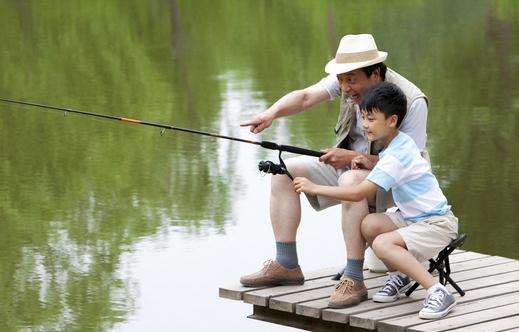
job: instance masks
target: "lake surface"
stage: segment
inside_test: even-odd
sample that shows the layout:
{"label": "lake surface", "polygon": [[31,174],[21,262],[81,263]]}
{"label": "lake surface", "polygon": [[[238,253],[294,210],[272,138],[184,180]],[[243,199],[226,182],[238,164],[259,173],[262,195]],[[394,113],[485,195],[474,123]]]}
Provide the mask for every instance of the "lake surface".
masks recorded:
{"label": "lake surface", "polygon": [[[334,56],[340,36],[350,33],[373,33],[380,50],[390,52],[386,64],[416,83],[429,96],[428,145],[434,171],[468,238],[463,249],[519,259],[519,78],[519,4],[515,1],[405,1],[401,2],[289,1],[148,1],[126,0],[60,1],[0,0],[1,47],[0,52],[0,98],[18,99],[224,134],[252,140],[270,140],[317,150],[333,145],[333,126],[337,118],[338,101],[330,103],[293,117],[279,120],[268,130],[257,137],[237,125],[262,111],[287,92],[313,84],[324,77],[324,65]],[[259,160],[276,160],[277,153],[252,145],[123,123],[0,103],[0,331],[270,331],[291,329],[246,319],[252,308],[242,303],[217,298],[219,286],[237,283],[240,275],[256,271],[264,260],[274,255],[274,241],[268,217],[269,177],[256,171]],[[343,264],[345,259],[337,207],[316,214],[305,201],[298,243],[300,263],[305,270]]]}

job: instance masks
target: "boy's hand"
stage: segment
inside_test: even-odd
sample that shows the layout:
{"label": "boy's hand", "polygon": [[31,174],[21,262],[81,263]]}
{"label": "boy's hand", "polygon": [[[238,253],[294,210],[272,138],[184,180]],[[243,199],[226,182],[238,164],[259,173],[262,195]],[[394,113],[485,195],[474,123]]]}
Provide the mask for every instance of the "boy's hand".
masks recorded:
{"label": "boy's hand", "polygon": [[298,193],[304,193],[312,195],[317,195],[316,192],[317,185],[312,182],[308,179],[304,177],[296,177],[293,182],[294,184],[295,191]]}
{"label": "boy's hand", "polygon": [[374,165],[374,163],[364,155],[358,155],[352,159],[351,166],[352,169],[373,169]]}

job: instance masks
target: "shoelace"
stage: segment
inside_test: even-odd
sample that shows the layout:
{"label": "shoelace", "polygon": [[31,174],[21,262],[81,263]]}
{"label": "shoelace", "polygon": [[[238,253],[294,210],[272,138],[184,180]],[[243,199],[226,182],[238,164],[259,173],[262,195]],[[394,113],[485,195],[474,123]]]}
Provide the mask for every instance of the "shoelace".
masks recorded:
{"label": "shoelace", "polygon": [[273,261],[274,260],[271,259],[267,260],[263,263],[264,267],[263,269],[266,270],[268,270],[273,263]]}
{"label": "shoelace", "polygon": [[446,294],[442,291],[436,291],[428,296],[426,300],[426,307],[432,309],[432,310],[436,310],[440,308],[443,300]]}
{"label": "shoelace", "polygon": [[388,275],[385,281],[385,285],[381,291],[381,292],[389,294],[393,292],[398,292],[399,288],[403,286],[403,282],[398,276],[394,275]]}
{"label": "shoelace", "polygon": [[346,292],[346,291],[352,294],[353,292],[354,281],[349,279],[343,279],[336,285],[335,289],[343,294],[347,293]]}

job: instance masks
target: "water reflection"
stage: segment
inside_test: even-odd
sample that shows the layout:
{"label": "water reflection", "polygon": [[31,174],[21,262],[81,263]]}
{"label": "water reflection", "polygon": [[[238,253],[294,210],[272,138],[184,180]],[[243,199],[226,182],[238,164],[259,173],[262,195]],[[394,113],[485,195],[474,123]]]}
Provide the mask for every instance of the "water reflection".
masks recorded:
{"label": "water reflection", "polygon": [[[435,172],[469,236],[465,249],[519,258],[515,240],[518,235],[519,166],[518,147],[519,94],[514,73],[518,71],[519,49],[513,38],[519,33],[519,7],[515,1],[407,1],[403,7],[381,2],[310,1],[286,2],[246,1],[91,1],[79,4],[56,1],[22,1],[0,0],[3,48],[0,52],[0,95],[191,128],[256,140],[268,140],[316,149],[331,146],[338,105],[332,103],[288,120],[281,120],[259,137],[236,125],[267,107],[285,92],[311,84],[323,76],[323,65],[332,57],[338,37],[344,33],[369,31],[375,35],[380,49],[389,51],[388,65],[416,82],[430,96],[429,145]],[[198,283],[206,285],[198,295],[213,298],[218,282],[208,283],[204,264],[212,267],[225,283],[246,271],[252,270],[271,248],[267,218],[268,180],[257,173],[257,161],[278,156],[255,146],[173,132],[161,136],[158,130],[1,104],[0,113],[0,330],[109,330],[115,327],[150,326],[150,307],[171,305],[171,299],[155,300],[147,291],[162,266],[167,264],[159,291],[189,297],[168,281],[186,288]],[[336,211],[314,214],[306,209],[304,227],[310,227],[307,236],[301,235],[301,253],[309,267],[335,264],[343,253],[340,239],[328,240],[337,235]],[[337,246],[318,256],[310,239],[317,234]],[[220,323],[234,319],[241,325],[243,315],[234,314],[235,307]],[[162,254],[142,264],[154,249]],[[176,272],[182,264],[189,265],[189,274]],[[164,326],[176,326],[165,313]],[[221,265],[231,257],[237,264]],[[198,253],[197,245],[209,253]],[[238,257],[242,251],[251,256]]]}

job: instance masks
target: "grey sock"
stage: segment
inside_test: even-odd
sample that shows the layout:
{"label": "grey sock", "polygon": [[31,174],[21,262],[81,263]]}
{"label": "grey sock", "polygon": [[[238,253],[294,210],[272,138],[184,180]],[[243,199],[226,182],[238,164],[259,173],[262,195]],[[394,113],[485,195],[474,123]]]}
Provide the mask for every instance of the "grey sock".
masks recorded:
{"label": "grey sock", "polygon": [[356,282],[363,282],[364,278],[363,277],[363,267],[364,259],[347,259],[347,263],[343,271],[342,275],[351,279]]}
{"label": "grey sock", "polygon": [[292,242],[276,242],[276,261],[286,268],[291,269],[295,268],[299,266],[298,261],[296,245],[296,241]]}

